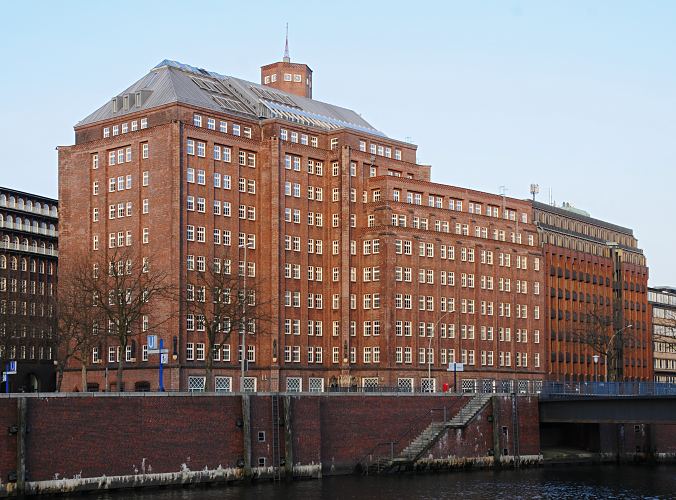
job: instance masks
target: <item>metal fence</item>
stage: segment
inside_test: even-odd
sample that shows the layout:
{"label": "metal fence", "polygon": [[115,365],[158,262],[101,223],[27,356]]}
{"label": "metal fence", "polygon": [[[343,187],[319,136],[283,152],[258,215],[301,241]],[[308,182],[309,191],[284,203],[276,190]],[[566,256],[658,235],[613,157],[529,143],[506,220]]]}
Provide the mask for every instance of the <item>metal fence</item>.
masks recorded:
{"label": "metal fence", "polygon": [[626,382],[546,382],[543,384],[541,397],[546,398],[558,398],[588,396],[676,396],[676,384],[649,382]]}

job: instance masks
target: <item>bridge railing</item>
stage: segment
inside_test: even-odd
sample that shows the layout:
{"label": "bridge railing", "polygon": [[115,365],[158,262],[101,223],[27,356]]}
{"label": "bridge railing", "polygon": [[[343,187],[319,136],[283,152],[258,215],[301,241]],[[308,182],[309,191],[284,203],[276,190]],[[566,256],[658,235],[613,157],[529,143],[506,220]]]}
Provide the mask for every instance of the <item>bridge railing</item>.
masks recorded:
{"label": "bridge railing", "polygon": [[676,384],[649,382],[630,382],[624,381],[622,382],[544,382],[542,390],[541,397],[546,398],[568,397],[593,396],[676,396]]}

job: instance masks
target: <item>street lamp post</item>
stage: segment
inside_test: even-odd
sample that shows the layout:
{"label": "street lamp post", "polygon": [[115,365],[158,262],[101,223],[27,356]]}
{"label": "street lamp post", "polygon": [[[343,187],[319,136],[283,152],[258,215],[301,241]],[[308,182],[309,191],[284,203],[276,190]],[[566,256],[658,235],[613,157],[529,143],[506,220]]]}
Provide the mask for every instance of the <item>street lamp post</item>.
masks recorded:
{"label": "street lamp post", "polygon": [[605,364],[605,381],[608,382],[608,357],[611,347],[616,336],[621,333],[625,330],[634,326],[630,324],[616,331],[611,337],[609,341],[604,354]]}
{"label": "street lamp post", "polygon": [[241,360],[240,392],[244,393],[245,365],[246,367],[246,326],[247,328],[246,319],[246,307],[248,298],[247,295],[247,275],[248,271],[247,264],[247,252],[248,248],[254,248],[252,244],[248,242],[238,248],[244,248],[243,283],[242,312],[242,319],[240,328],[242,337],[241,345],[242,347]]}
{"label": "street lamp post", "polygon": [[595,382],[599,383],[598,382],[598,362],[600,357],[598,354],[594,354],[592,357],[594,362],[594,376]]}
{"label": "street lamp post", "polygon": [[[437,330],[437,328],[440,322],[453,311],[447,311],[435,322],[434,327],[433,335],[429,337],[427,356],[428,362],[428,384],[431,384],[431,362],[430,353],[431,349],[432,339]],[[431,390],[425,392],[433,392],[429,387],[427,388]]]}

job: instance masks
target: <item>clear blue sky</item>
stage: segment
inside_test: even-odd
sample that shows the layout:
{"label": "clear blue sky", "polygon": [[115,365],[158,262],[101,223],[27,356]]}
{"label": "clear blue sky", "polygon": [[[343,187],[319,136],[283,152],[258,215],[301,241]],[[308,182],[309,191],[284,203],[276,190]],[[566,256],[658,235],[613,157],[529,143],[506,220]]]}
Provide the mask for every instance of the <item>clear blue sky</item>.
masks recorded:
{"label": "clear blue sky", "polygon": [[410,138],[419,145],[419,161],[433,164],[433,180],[497,193],[504,184],[510,196],[527,197],[530,182],[541,184],[540,201],[548,201],[550,187],[556,203],[568,201],[602,219],[633,228],[650,261],[651,283],[676,285],[674,204],[671,197],[676,185],[676,2],[550,2],[538,1],[394,2],[181,2],[152,0],[128,2],[8,2],[3,5],[3,25],[0,35],[2,117],[0,135],[3,154],[0,184],[52,196],[57,194],[56,146],[73,143],[73,125],[136,80],[165,57],[226,74],[258,81],[259,66],[281,59],[285,22],[289,21],[291,58],[314,68],[314,97],[357,110],[369,122],[393,138]]}

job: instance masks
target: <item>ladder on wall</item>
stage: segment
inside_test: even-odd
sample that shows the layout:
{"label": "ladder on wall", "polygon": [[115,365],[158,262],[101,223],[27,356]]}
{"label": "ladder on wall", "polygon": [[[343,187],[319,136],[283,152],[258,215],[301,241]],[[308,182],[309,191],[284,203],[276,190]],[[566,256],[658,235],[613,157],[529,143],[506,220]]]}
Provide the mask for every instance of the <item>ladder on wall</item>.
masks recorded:
{"label": "ladder on wall", "polygon": [[281,468],[280,445],[279,426],[280,428],[279,399],[279,394],[272,394],[271,398],[272,404],[271,414],[272,438],[272,456],[273,478],[276,482],[281,479]]}
{"label": "ladder on wall", "polygon": [[515,392],[512,396],[512,413],[513,417],[512,421],[513,427],[513,441],[514,465],[517,470],[520,466],[519,431],[519,419],[518,400],[518,396]]}

